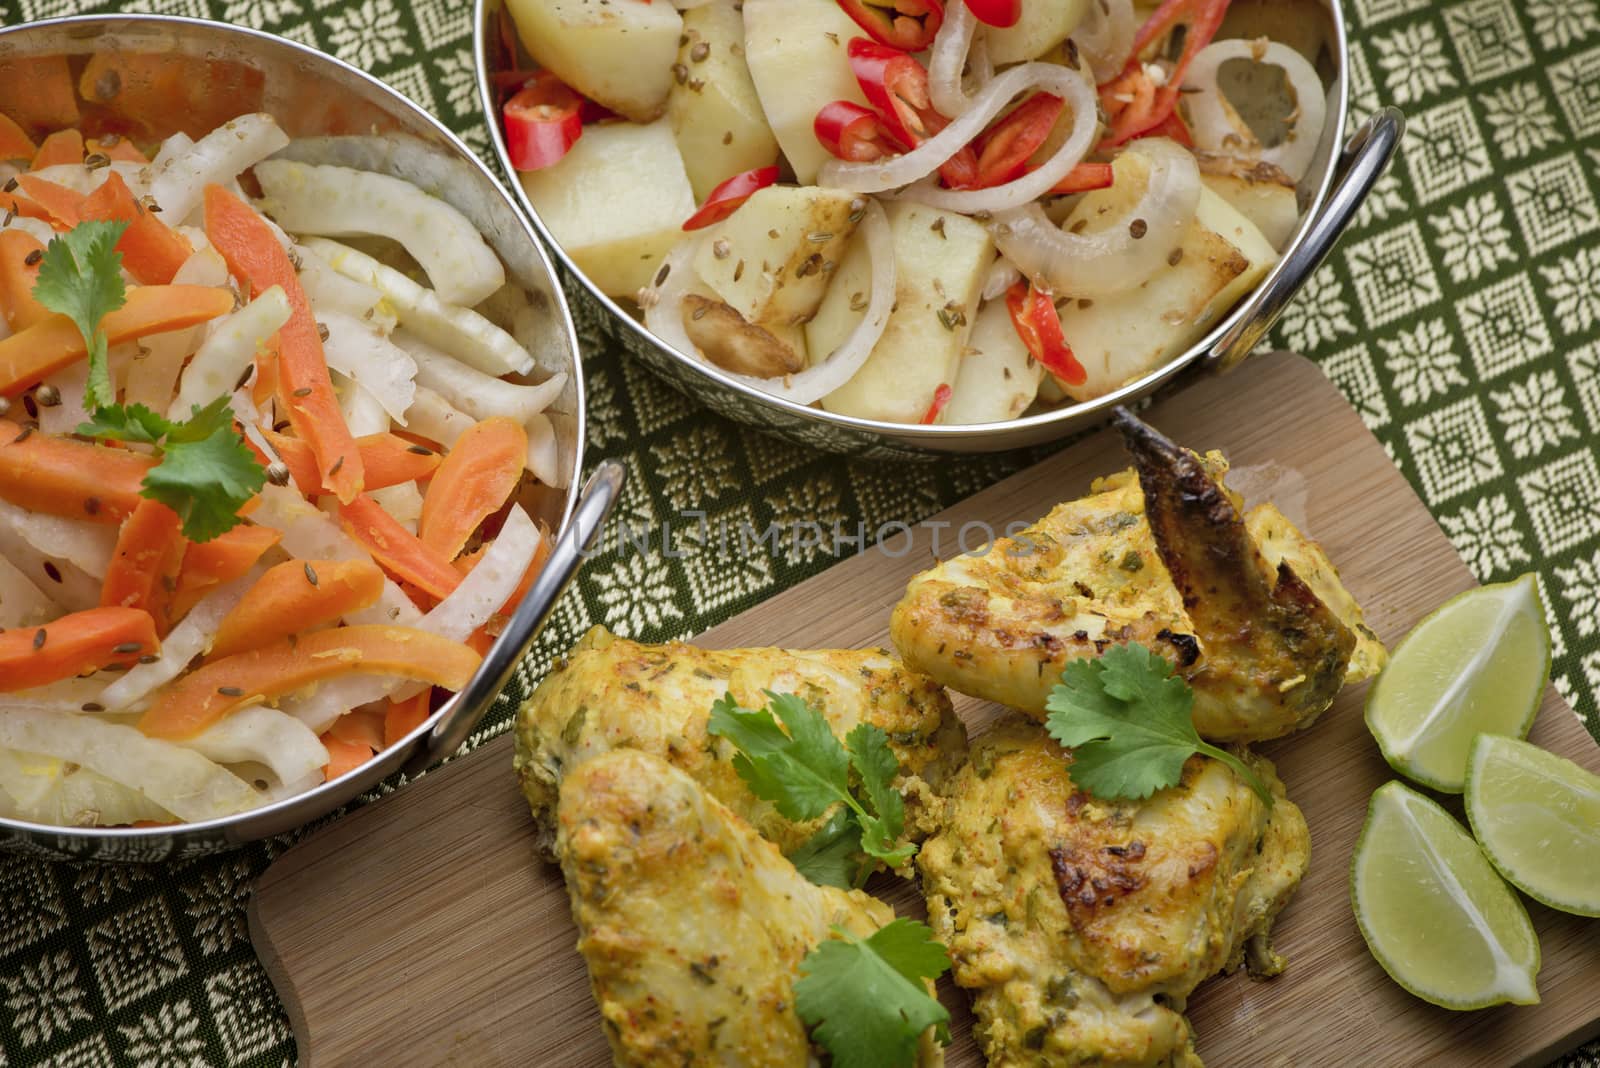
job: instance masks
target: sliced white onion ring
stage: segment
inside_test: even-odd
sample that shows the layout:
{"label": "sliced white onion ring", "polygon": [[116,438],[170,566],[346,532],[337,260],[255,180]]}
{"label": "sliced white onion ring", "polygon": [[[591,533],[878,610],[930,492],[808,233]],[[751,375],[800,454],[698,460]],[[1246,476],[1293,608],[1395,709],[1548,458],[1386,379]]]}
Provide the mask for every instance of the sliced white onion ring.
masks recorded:
{"label": "sliced white onion ring", "polygon": [[[1198,167],[1192,153],[1166,138],[1144,138],[1131,143],[1124,153],[1146,156],[1149,166],[1145,190],[1127,211],[1090,232],[1072,233],[1055,226],[1037,203],[997,217],[991,229],[1000,252],[1034,283],[1058,296],[1099,297],[1131,289],[1155,274],[1178,245],[1198,206],[1201,187]],[[1142,229],[1130,225],[1137,220],[1145,222]]]}
{"label": "sliced white onion ring", "polygon": [[[769,379],[725,372],[729,377],[771,395],[802,405],[815,403],[848,381],[862,366],[882,336],[896,299],[897,277],[892,235],[881,205],[869,200],[858,231],[866,243],[871,265],[871,293],[864,317],[846,338],[825,360],[797,374]],[[690,340],[683,325],[683,298],[696,282],[692,264],[698,240],[688,240],[675,247],[663,265],[666,275],[659,286],[642,292],[647,327],[663,341],[713,367]]]}
{"label": "sliced white onion ring", "polygon": [[929,54],[929,96],[934,108],[943,115],[953,118],[965,112],[971,103],[963,84],[963,71],[974,41],[977,20],[963,0],[951,0],[945,10],[945,19],[936,36]]}
{"label": "sliced white onion ring", "polygon": [[[1213,42],[1195,56],[1186,73],[1182,88],[1193,91],[1185,94],[1197,147],[1206,151],[1228,156],[1259,159],[1277,166],[1297,182],[1307,172],[1321,137],[1326,115],[1325,91],[1313,67],[1302,54],[1284,44],[1260,38],[1255,40],[1235,39]],[[1280,67],[1296,100],[1283,143],[1263,148],[1220,91],[1217,79],[1221,64],[1240,57],[1261,64]]]}
{"label": "sliced white onion ring", "polygon": [[1122,71],[1129,56],[1136,30],[1136,20],[1131,0],[1090,0],[1087,16],[1070,38],[1078,49],[1080,56],[1088,62],[1097,83],[1109,81]]}
{"label": "sliced white onion ring", "polygon": [[1002,255],[994,263],[986,276],[981,298],[986,302],[1003,298],[1011,287],[1023,277],[1018,268]]}
{"label": "sliced white onion ring", "polygon": [[1061,97],[1074,116],[1074,130],[1056,154],[1040,168],[1009,184],[982,190],[917,189],[916,199],[931,206],[959,212],[1002,211],[1036,200],[1065,177],[1089,149],[1097,127],[1097,99],[1082,74],[1058,65],[1034,62],[1013,67],[989,82],[972,98],[968,109],[937,135],[904,155],[870,163],[827,162],[819,173],[818,183],[864,193],[880,192],[906,186],[927,175],[968,145],[1015,96],[1037,90]]}

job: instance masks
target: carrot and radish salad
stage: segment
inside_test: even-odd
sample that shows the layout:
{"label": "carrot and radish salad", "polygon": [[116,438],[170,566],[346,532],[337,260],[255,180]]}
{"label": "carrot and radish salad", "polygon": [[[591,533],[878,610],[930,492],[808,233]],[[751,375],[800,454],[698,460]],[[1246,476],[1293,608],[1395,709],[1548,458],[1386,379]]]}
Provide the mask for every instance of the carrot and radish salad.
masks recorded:
{"label": "carrot and radish salad", "polygon": [[294,794],[358,768],[420,727],[445,692],[461,689],[548,555],[548,534],[523,507],[530,485],[562,486],[550,414],[569,393],[565,375],[542,373],[521,338],[532,311],[481,234],[463,214],[408,182],[377,173],[300,162],[271,115],[241,115],[196,140],[181,133],[155,144],[77,126],[62,107],[0,114],[0,817],[59,824],[138,825],[218,818]]}

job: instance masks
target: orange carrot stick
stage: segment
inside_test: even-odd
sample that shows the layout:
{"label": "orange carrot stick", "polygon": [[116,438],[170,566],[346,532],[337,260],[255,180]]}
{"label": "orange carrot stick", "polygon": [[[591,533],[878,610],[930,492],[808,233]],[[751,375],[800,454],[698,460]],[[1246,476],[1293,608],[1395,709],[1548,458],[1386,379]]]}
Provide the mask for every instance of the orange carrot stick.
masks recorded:
{"label": "orange carrot stick", "polygon": [[208,236],[234,275],[248,281],[254,297],[274,285],[281,285],[289,301],[292,315],[279,332],[279,400],[299,437],[311,444],[322,480],[344,504],[354,499],[365,485],[362,459],[337,404],[316,323],[293,266],[266,223],[250,205],[219,185],[210,185],[205,192],[205,227]]}
{"label": "orange carrot stick", "polygon": [[512,419],[497,417],[483,420],[465,431],[436,470],[422,505],[418,533],[420,540],[449,561],[455,558],[484,519],[500,509],[518,485],[526,461],[527,438],[525,429]]}
{"label": "orange carrot stick", "polygon": [[329,561],[294,561],[274,565],[245,594],[242,600],[219,624],[210,655],[212,660],[266,645],[298,632],[338,620],[346,614],[374,604],[382,593],[385,578],[379,567],[367,560]]}
{"label": "orange carrot stick", "polygon": [[329,752],[330,762],[323,767],[324,781],[332,781],[359,767],[371,759],[374,754],[372,748],[364,743],[338,738],[331,730],[322,736],[321,740]]}
{"label": "orange carrot stick", "polygon": [[154,654],[160,649],[152,618],[145,611],[123,607],[100,607],[66,615],[36,628],[13,628],[0,633],[0,692],[13,692],[62,680],[115,664],[131,664],[141,655]]}
{"label": "orange carrot stick", "polygon": [[384,749],[384,724],[387,705],[380,707],[365,707],[351,710],[343,715],[325,732],[337,739],[364,745],[369,752]]}
{"label": "orange carrot stick", "polygon": [[152,499],[141,499],[132,514],[122,525],[111,561],[103,582],[100,605],[138,608],[150,614],[155,621],[158,633],[163,635],[170,628],[169,607],[188,543],[181,533],[182,519],[166,505]]}
{"label": "orange carrot stick", "polygon": [[171,607],[172,619],[179,620],[204,596],[217,586],[244,576],[261,556],[281,539],[281,533],[270,527],[242,524],[207,542],[191,544],[184,556]]}
{"label": "orange carrot stick", "polygon": [[357,673],[400,676],[460,690],[472,676],[481,658],[465,645],[415,628],[368,625],[339,627],[312,633],[206,663],[165,689],[138,724],[148,736],[172,739],[191,737],[244,705],[269,701],[327,679]]}
{"label": "orange carrot stick", "polygon": [[[234,296],[224,287],[173,285],[168,286],[140,286],[129,289],[125,305],[102,318],[101,327],[111,345],[203,323],[233,310]],[[15,395],[85,356],[88,350],[76,325],[64,315],[53,315],[0,341],[0,395]]]}
{"label": "orange carrot stick", "polygon": [[24,435],[20,425],[0,418],[0,497],[33,511],[104,524],[118,524],[131,515],[143,499],[139,496],[143,479],[155,462],[150,458],[128,450],[107,448],[33,431]]}
{"label": "orange carrot stick", "polygon": [[122,254],[124,267],[143,285],[168,284],[193,251],[188,240],[138,204],[120,174],[112,171],[98,188],[82,201],[79,210],[82,220],[126,221],[129,225],[115,247]]}
{"label": "orange carrot stick", "polygon": [[432,687],[425,687],[410,699],[398,702],[391,699],[386,708],[383,726],[383,748],[387,748],[398,742],[426,720],[431,713]]}
{"label": "orange carrot stick", "polygon": [[38,170],[51,166],[66,164],[83,164],[85,157],[85,147],[81,133],[75,129],[63,129],[50,134],[44,139],[32,160],[31,169]]}
{"label": "orange carrot stick", "polygon": [[[365,488],[371,490],[429,477],[440,464],[440,457],[430,450],[418,452],[423,446],[415,446],[394,434],[380,433],[354,439],[366,472]],[[320,484],[314,456],[309,445],[301,439],[271,431],[264,431],[266,438],[289,469],[296,484],[308,493],[315,493]]]}
{"label": "orange carrot stick", "polygon": [[434,598],[443,599],[460,583],[462,576],[443,555],[421,542],[369,496],[363,494],[340,508],[340,520],[345,531],[366,549],[381,566],[399,579],[412,584]]}
{"label": "orange carrot stick", "polygon": [[55,130],[78,125],[80,113],[66,54],[48,56],[0,58],[0,101],[4,101],[6,113],[24,128]]}
{"label": "orange carrot stick", "polygon": [[22,128],[13,120],[0,112],[0,160],[25,160],[31,162],[37,151],[37,147]]}
{"label": "orange carrot stick", "polygon": [[75,190],[32,174],[17,175],[20,194],[41,207],[46,213],[53,226],[62,230],[70,229],[81,221],[84,196]]}
{"label": "orange carrot stick", "polygon": [[37,301],[32,292],[36,283],[43,247],[34,237],[20,230],[0,230],[0,312],[13,332],[23,330],[53,314]]}

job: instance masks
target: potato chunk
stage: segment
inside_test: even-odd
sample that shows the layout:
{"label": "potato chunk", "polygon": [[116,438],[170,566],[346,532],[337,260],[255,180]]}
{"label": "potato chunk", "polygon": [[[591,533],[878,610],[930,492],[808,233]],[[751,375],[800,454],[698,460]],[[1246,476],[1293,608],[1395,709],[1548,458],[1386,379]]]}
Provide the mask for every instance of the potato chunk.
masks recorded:
{"label": "potato chunk", "polygon": [[757,192],[729,218],[707,230],[694,266],[704,282],[752,324],[794,324],[814,313],[855,228],[858,198],[851,192],[813,187],[771,186]]}
{"label": "potato chunk", "polygon": [[745,60],[743,19],[732,0],[715,0],[683,13],[683,35],[677,61],[687,73],[681,82],[675,80],[667,102],[668,115],[698,203],[703,202],[715,186],[733,175],[777,163],[779,147],[764,114]]}
{"label": "potato chunk", "polygon": [[1182,253],[1137,288],[1111,296],[1067,303],[1059,313],[1065,338],[1089,376],[1084,386],[1063,386],[1067,394],[1078,401],[1098,396],[1163,364],[1203,335],[1233,304],[1259,281],[1278,258],[1274,248],[1250,221],[1208,188],[1202,187],[1198,210],[1177,251]]}
{"label": "potato chunk", "polygon": [[1020,18],[1013,26],[1005,28],[988,27],[985,31],[990,60],[998,65],[1005,65],[1038,58],[1062,42],[1075,30],[1086,14],[1090,0],[1047,0],[1047,2],[1028,2],[1022,4]]}
{"label": "potato chunk", "polygon": [[1014,326],[1004,298],[988,302],[979,313],[967,346],[960,360],[951,398],[937,422],[944,424],[998,423],[1018,417],[1033,403],[1045,373],[1043,367],[1029,354]]}
{"label": "potato chunk", "polygon": [[533,58],[579,92],[634,121],[647,124],[662,114],[672,82],[672,68],[683,29],[681,18],[672,4],[647,0],[507,0],[522,43]]}
{"label": "potato chunk", "polygon": [[1202,179],[1205,185],[1252,222],[1273,247],[1281,252],[1299,226],[1300,214],[1295,185],[1283,172],[1269,165],[1253,167],[1247,165],[1230,169],[1230,173],[1205,173]]}
{"label": "potato chunk", "polygon": [[748,66],[766,116],[799,183],[813,183],[822,164],[832,157],[815,138],[813,126],[817,113],[832,100],[848,100],[865,106],[866,100],[849,65],[846,49],[850,39],[863,33],[834,0],[745,0],[743,13]]}
{"label": "potato chunk", "polygon": [[[821,401],[824,409],[851,416],[905,423],[918,422],[929,409],[938,386],[956,382],[958,363],[972,329],[984,277],[995,255],[987,229],[967,217],[903,201],[887,204],[897,267],[897,302],[884,333],[867,361],[847,383]],[[824,359],[837,348],[862,317],[870,291],[870,262],[862,242],[856,242],[839,270],[806,334],[813,363]]]}
{"label": "potato chunk", "polygon": [[693,195],[669,125],[663,120],[646,126],[618,123],[589,126],[569,154],[553,167],[518,175],[531,202],[562,247],[599,288],[609,296],[632,297],[650,281],[662,257],[682,235],[681,224],[696,209]]}

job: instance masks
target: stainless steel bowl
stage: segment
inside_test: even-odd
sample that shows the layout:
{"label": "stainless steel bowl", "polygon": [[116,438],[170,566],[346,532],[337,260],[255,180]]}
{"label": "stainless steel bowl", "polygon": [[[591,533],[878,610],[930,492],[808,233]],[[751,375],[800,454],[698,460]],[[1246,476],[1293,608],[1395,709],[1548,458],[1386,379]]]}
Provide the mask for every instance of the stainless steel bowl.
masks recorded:
{"label": "stainless steel bowl", "polygon": [[[771,397],[658,340],[635,315],[599,290],[560,246],[515,179],[512,191],[554,254],[582,286],[568,286],[577,316],[594,318],[630,352],[679,389],[727,417],[815,448],[873,459],[915,459],[950,453],[997,452],[1051,441],[1104,422],[1114,407],[1146,397],[1186,373],[1230,369],[1252,350],[1334,244],[1392,158],[1403,131],[1403,118],[1394,108],[1381,109],[1340,149],[1349,100],[1347,28],[1337,0],[1329,0],[1331,85],[1324,134],[1315,160],[1299,187],[1303,210],[1300,227],[1270,274],[1205,336],[1165,365],[1103,397],[1002,423],[940,426],[920,426],[853,418]],[[492,78],[499,56],[515,53],[516,43],[504,41],[503,0],[477,0],[475,54],[480,98],[489,121],[492,143],[505,173],[515,177],[504,142]]]}
{"label": "stainless steel bowl", "polygon": [[[527,500],[532,515],[562,532],[548,565],[470,684],[406,738],[355,772],[307,793],[225,819],[155,828],[64,828],[0,819],[0,846],[58,857],[151,861],[209,852],[291,830],[325,816],[402,767],[413,774],[454,752],[504,685],[573,572],[621,485],[621,469],[604,464],[580,499],[576,476],[581,469],[584,429],[582,372],[576,336],[551,266],[522,215],[482,162],[446,128],[398,93],[344,62],[279,37],[206,21],[162,16],[89,16],[58,19],[0,29],[0,66],[32,57],[68,56],[75,76],[90,54],[107,50],[159,58],[161,76],[177,73],[176,83],[205,87],[195,100],[225,118],[257,110],[273,114],[295,141],[284,153],[306,161],[338,163],[388,173],[416,182],[467,214],[499,254],[511,280],[525,291],[533,316],[525,335],[539,366],[536,378],[565,370],[572,385],[554,407],[567,486],[537,489]],[[135,100],[141,86],[101,86],[108,99],[85,105],[83,122],[92,130],[138,131],[142,136],[162,137],[193,123],[192,136],[209,130],[213,115],[120,113],[118,99]]]}

